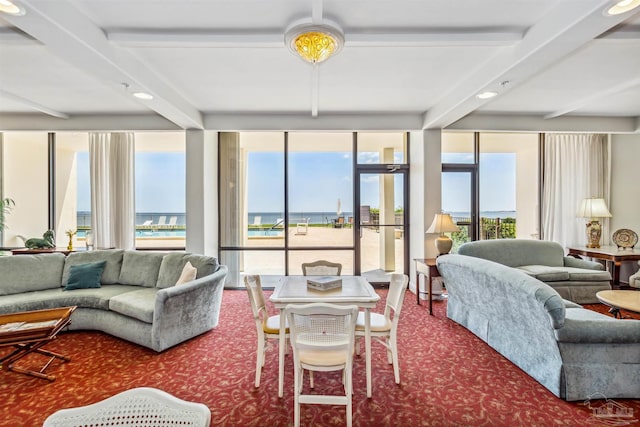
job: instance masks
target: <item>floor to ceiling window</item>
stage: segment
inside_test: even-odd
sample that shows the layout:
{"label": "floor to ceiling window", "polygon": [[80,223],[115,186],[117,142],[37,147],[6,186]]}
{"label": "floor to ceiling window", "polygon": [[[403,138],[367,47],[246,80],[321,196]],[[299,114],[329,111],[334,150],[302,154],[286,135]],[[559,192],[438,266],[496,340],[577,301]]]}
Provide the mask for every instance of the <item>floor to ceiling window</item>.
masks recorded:
{"label": "floor to ceiling window", "polygon": [[[10,132],[1,134],[2,172],[3,197],[15,200],[15,205],[6,219],[7,227],[4,232],[2,246],[7,247],[22,247],[26,238],[41,237],[48,228],[56,231],[56,246],[67,247],[69,239],[66,233],[69,229],[77,232],[72,238],[74,248],[84,247],[86,234],[91,228],[91,199],[89,145],[89,134],[85,132]],[[184,249],[186,229],[186,183],[185,138],[183,132],[137,132],[135,136],[136,156],[135,162],[136,214],[136,247],[144,249]]]}
{"label": "floor to ceiling window", "polygon": [[[9,198],[14,200],[15,204],[10,214],[6,218],[3,247],[24,247],[24,240],[33,237],[42,237],[49,227],[49,220],[48,177],[49,173],[48,158],[48,134],[44,132],[8,132],[3,134],[2,143],[2,170],[3,198]],[[57,236],[59,244],[64,242],[64,234]]]}
{"label": "floor to ceiling window", "polygon": [[65,233],[68,230],[73,230],[77,233],[72,237],[73,248],[84,247],[86,234],[91,228],[91,196],[88,145],[88,132],[60,132],[55,134],[55,196],[56,230],[58,230],[58,245],[66,247],[68,243],[68,238]]}
{"label": "floor to ceiling window", "polygon": [[466,241],[475,240],[510,238],[538,238],[539,210],[539,149],[538,134],[526,134],[466,132],[444,132],[442,142],[442,209],[451,215],[461,231],[450,234],[455,243],[453,250]]}
{"label": "floor to ceiling window", "polygon": [[[406,169],[406,139],[401,132],[382,139],[350,132],[241,132],[243,133],[220,133],[220,260],[231,269],[226,286],[241,286],[244,274],[261,274],[266,285],[277,276],[302,274],[301,263],[322,259],[342,264],[342,274],[358,274],[370,271],[386,272],[405,271],[404,241],[405,179],[399,176],[391,179],[391,184],[379,173],[393,173],[386,164],[402,163],[398,168]],[[367,203],[366,227],[361,227],[363,212],[357,202]],[[359,136],[363,139],[358,151],[358,162],[354,161],[354,150]],[[364,190],[356,192],[355,178],[364,180]],[[361,175],[361,165],[370,176]],[[375,166],[369,172],[365,166]],[[379,185],[371,185],[374,178]]]}
{"label": "floor to ceiling window", "polygon": [[186,232],[186,161],[184,132],[135,132],[135,175],[136,233],[135,244],[137,249],[184,249]]}

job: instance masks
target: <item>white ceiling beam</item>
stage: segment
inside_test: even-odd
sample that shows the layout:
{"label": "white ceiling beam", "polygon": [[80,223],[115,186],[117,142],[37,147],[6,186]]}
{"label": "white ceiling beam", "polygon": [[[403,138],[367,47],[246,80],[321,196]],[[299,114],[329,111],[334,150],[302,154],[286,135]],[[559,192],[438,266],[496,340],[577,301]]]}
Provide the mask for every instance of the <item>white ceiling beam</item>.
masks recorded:
{"label": "white ceiling beam", "polygon": [[311,113],[312,117],[318,117],[319,101],[319,68],[317,64],[312,64],[311,87]]}
{"label": "white ceiling beam", "polygon": [[0,89],[0,96],[22,104],[32,109],[46,114],[55,117],[63,119],[68,119],[69,115],[49,108],[33,101],[10,92]]}
{"label": "white ceiling beam", "polygon": [[543,117],[546,119],[551,119],[570,113],[588,105],[591,105],[601,99],[604,99],[633,88],[640,86],[640,77],[630,80],[600,91],[593,93],[586,97],[577,100],[568,105],[557,110]]}
{"label": "white ceiling beam", "polygon": [[323,0],[312,0],[312,24],[315,25],[319,25],[322,23],[323,17]]}
{"label": "white ceiling beam", "polygon": [[[285,46],[283,31],[228,33],[209,31],[135,30],[111,30],[106,32],[108,40],[121,46],[132,47],[181,48],[195,47],[206,48],[232,48],[245,47],[268,48],[281,48]],[[345,47],[422,47],[445,46],[510,46],[523,40],[524,31],[487,29],[486,31],[457,31],[444,29],[440,31],[420,32],[351,32],[345,34]]]}
{"label": "white ceiling beam", "polygon": [[0,44],[7,44],[34,45],[34,46],[42,44],[27,34],[5,27],[0,27]]}
{"label": "white ceiling beam", "polygon": [[69,3],[65,2],[42,2],[31,0],[21,0],[26,12],[23,16],[12,16],[6,15],[4,19],[44,44],[55,54],[71,64],[93,76],[102,83],[116,85],[127,82],[132,89],[148,92],[155,98],[149,101],[140,101],[151,110],[173,122],[185,129],[203,129],[203,121],[201,113],[134,55],[108,42],[102,30],[95,25]]}
{"label": "white ceiling beam", "polygon": [[354,47],[430,47],[453,46],[509,46],[519,42],[523,39],[524,31],[510,30],[499,31],[492,29],[472,31],[454,31],[445,29],[440,31],[420,32],[387,32],[349,33],[345,34],[345,46]]}
{"label": "white ceiling beam", "polygon": [[146,47],[179,48],[189,47],[214,48],[231,48],[246,47],[269,48],[281,48],[285,46],[284,36],[281,31],[273,32],[262,32],[224,33],[208,31],[130,30],[107,31],[107,39],[116,44],[127,47]]}
{"label": "white ceiling beam", "polygon": [[[442,129],[455,122],[490,101],[477,99],[476,94],[489,90],[497,91],[499,95],[545,70],[609,29],[629,18],[629,14],[614,16],[604,16],[603,10],[611,4],[610,0],[584,0],[579,6],[574,2],[558,2],[542,20],[529,29],[521,42],[510,48],[502,48],[494,55],[469,73],[468,78],[462,81],[424,114],[423,129]],[[500,85],[507,80],[509,85]]]}
{"label": "white ceiling beam", "polygon": [[625,25],[625,26],[608,31],[602,34],[597,37],[598,39],[611,40],[640,40],[640,25]]}

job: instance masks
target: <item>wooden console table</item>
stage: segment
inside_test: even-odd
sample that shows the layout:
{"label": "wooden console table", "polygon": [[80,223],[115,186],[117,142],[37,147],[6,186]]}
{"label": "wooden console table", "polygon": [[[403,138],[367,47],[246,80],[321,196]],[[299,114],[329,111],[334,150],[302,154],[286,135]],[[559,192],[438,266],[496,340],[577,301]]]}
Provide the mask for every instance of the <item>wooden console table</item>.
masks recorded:
{"label": "wooden console table", "polygon": [[584,256],[600,260],[606,262],[613,279],[612,282],[612,288],[617,290],[620,286],[620,268],[623,262],[628,261],[635,261],[640,260],[640,249],[620,249],[615,246],[603,246],[599,248],[575,247],[569,248],[569,255],[581,257]]}
{"label": "wooden console table", "polygon": [[420,305],[420,293],[421,293],[419,285],[420,283],[419,278],[422,273],[425,277],[425,286],[428,281],[428,288],[429,314],[433,316],[432,303],[432,282],[435,277],[440,277],[439,271],[438,271],[435,258],[429,258],[427,259],[414,259],[416,266],[416,288],[417,304]]}
{"label": "wooden console table", "polygon": [[70,250],[65,247],[57,247],[55,248],[32,249],[26,248],[12,249],[11,251],[13,255],[29,255],[49,253],[64,253],[62,254],[67,255],[70,253],[78,251],[78,249],[74,249]]}

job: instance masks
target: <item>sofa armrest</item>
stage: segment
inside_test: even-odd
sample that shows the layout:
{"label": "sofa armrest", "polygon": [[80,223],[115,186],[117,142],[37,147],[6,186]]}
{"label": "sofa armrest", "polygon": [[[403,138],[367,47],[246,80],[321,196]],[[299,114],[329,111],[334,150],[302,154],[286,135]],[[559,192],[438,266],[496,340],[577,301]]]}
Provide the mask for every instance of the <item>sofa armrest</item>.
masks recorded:
{"label": "sofa armrest", "polygon": [[220,265],[217,272],[184,284],[163,289],[157,292],[155,304],[152,331],[153,348],[160,351],[184,340],[207,331],[217,326],[218,322],[225,279],[228,271],[226,266]]}
{"label": "sofa armrest", "polygon": [[584,309],[572,308],[566,310],[565,322],[563,327],[555,330],[557,342],[574,343],[604,343],[631,344],[640,343],[640,320],[624,319],[616,319]]}
{"label": "sofa armrest", "polygon": [[604,270],[604,266],[601,263],[582,259],[581,258],[577,258],[570,256],[564,256],[564,266],[568,267],[581,268],[595,270]]}

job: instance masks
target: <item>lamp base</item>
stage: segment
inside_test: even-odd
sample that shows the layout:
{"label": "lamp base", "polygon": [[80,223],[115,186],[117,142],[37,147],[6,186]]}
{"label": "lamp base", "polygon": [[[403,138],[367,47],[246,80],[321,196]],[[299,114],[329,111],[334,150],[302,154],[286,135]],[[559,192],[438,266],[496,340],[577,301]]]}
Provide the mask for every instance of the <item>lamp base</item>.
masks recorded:
{"label": "lamp base", "polygon": [[441,255],[449,253],[452,247],[453,243],[453,242],[449,237],[445,235],[440,235],[435,241],[435,246],[437,250],[439,255]]}
{"label": "lamp base", "polygon": [[602,231],[601,226],[599,220],[593,219],[586,224],[587,244],[586,246],[589,248],[600,248],[600,242]]}

